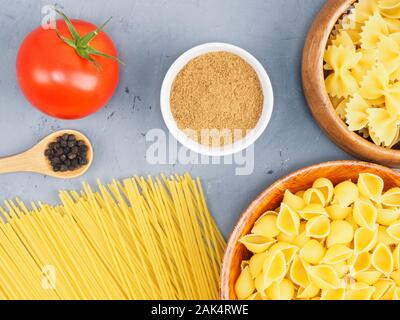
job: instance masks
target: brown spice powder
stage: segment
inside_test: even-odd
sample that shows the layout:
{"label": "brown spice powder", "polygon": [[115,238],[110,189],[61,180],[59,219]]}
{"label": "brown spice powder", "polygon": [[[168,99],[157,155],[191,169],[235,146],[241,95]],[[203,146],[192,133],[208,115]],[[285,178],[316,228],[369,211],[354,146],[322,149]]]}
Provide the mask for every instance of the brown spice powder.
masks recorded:
{"label": "brown spice powder", "polygon": [[[212,141],[201,141],[202,130],[207,130],[229,131],[234,142],[242,137],[235,137],[234,132],[240,131],[243,136],[250,130],[255,128],[260,118],[262,112],[264,97],[260,81],[256,72],[246,61],[234,54],[226,52],[215,52],[200,56],[190,61],[177,76],[173,84],[170,100],[171,110],[178,127],[182,130],[189,130],[196,133],[191,138],[203,144],[210,145]],[[221,138],[219,145],[228,144]]]}

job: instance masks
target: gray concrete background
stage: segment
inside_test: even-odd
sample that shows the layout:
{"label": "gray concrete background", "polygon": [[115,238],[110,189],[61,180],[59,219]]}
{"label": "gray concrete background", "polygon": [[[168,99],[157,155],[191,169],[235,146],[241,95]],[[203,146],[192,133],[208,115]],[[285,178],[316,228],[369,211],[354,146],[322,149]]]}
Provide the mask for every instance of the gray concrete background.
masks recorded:
{"label": "gray concrete background", "polygon": [[[91,117],[78,121],[61,121],[47,117],[31,107],[19,91],[15,74],[15,58],[19,45],[27,34],[41,23],[41,7],[52,2],[37,0],[0,0],[0,136],[0,157],[23,151],[54,130],[65,128],[78,129],[87,134],[94,144],[96,155],[93,167],[84,177],[67,182],[33,174],[12,174],[0,176],[0,200],[19,197],[27,201],[40,200],[57,204],[57,189],[79,188],[82,181],[94,182],[98,176],[106,181],[112,178],[122,178],[137,174],[142,175],[188,171],[192,174],[203,179],[209,205],[222,231],[227,236],[248,204],[266,187],[279,178],[301,167],[324,161],[351,158],[327,139],[312,119],[303,96],[300,75],[302,46],[309,26],[325,0],[84,0],[66,0],[58,1],[71,18],[81,18],[99,25],[110,16],[115,17],[106,30],[114,40],[121,57],[128,65],[121,70],[119,86],[114,97],[104,109]],[[227,165],[171,166],[150,166],[145,159],[146,145],[144,134],[153,128],[166,129],[160,113],[159,96],[162,80],[169,67],[180,54],[193,46],[212,41],[228,42],[244,48],[256,56],[268,71],[275,91],[275,110],[269,127],[256,144],[255,172],[249,177],[235,177],[235,167]]]}

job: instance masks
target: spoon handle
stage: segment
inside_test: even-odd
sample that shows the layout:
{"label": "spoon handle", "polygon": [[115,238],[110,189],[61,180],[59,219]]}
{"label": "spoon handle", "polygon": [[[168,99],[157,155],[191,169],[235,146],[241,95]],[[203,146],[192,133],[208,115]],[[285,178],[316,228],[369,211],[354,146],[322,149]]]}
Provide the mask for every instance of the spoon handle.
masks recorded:
{"label": "spoon handle", "polygon": [[43,159],[35,153],[28,151],[12,156],[0,158],[0,174],[8,173],[21,172],[40,172],[40,169],[43,165]]}

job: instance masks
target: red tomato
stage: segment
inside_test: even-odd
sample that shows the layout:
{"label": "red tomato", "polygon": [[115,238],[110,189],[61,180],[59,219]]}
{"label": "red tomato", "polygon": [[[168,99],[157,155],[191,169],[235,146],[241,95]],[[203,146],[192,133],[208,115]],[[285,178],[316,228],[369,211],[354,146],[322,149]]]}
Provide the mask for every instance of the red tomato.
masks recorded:
{"label": "red tomato", "polygon": [[[22,91],[28,100],[41,111],[51,116],[62,119],[78,119],[88,116],[106,105],[112,96],[117,86],[119,77],[119,65],[117,61],[104,57],[92,56],[101,66],[99,70],[93,63],[79,56],[74,49],[65,43],[57,36],[56,31],[51,29],[47,30],[39,27],[27,36],[19,50],[16,64],[17,78]],[[117,51],[112,41],[104,32],[100,32],[90,43],[90,46],[103,53],[116,57]],[[78,33],[82,36],[96,29],[96,25],[80,20],[71,20]],[[66,24],[63,20],[57,20],[57,26],[60,34],[67,38],[72,39]]]}

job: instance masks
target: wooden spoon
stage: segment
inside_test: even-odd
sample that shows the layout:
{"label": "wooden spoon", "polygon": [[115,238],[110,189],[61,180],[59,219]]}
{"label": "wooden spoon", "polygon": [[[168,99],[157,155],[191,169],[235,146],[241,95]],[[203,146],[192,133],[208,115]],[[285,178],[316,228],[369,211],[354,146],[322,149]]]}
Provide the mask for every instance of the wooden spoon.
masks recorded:
{"label": "wooden spoon", "polygon": [[[10,157],[0,158],[0,174],[6,173],[23,172],[32,172],[41,174],[61,179],[70,179],[78,177],[84,174],[88,170],[92,163],[93,159],[93,149],[90,140],[80,132],[72,130],[60,130],[49,135],[30,149],[22,153]],[[74,134],[78,140],[83,140],[88,147],[87,158],[88,161],[87,165],[81,167],[74,171],[60,172],[54,172],[49,161],[44,154],[45,151],[50,143],[55,141],[58,137],[64,134]]]}

